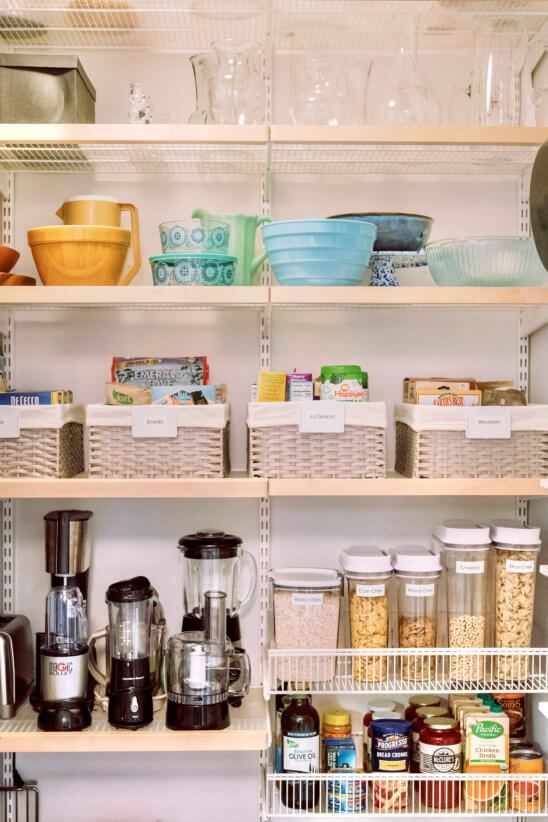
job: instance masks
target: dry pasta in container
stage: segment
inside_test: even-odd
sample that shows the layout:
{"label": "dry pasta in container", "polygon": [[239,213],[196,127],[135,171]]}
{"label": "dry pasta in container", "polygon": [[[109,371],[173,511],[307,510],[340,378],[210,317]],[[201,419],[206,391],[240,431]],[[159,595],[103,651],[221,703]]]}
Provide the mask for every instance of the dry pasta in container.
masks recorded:
{"label": "dry pasta in container", "polygon": [[[527,648],[531,645],[533,621],[536,567],[541,544],[539,528],[526,526],[517,521],[507,520],[496,520],[491,525],[491,538],[496,550],[495,595],[495,645],[500,648]],[[500,655],[495,661],[494,677],[506,680],[524,680],[529,674],[526,656],[511,656]]]}
{"label": "dry pasta in container", "polygon": [[[374,547],[350,547],[342,551],[339,559],[344,572],[348,602],[348,610],[350,643],[352,648],[387,648],[389,636],[390,586],[393,574],[389,552]],[[355,680],[362,682],[384,681],[387,677],[387,662],[386,657],[370,654],[352,658],[352,673]]]}
{"label": "dry pasta in container", "polygon": [[298,651],[304,649],[336,649],[338,644],[339,621],[342,585],[342,576],[337,570],[317,568],[282,568],[269,571],[269,577],[272,589],[272,596],[274,627],[274,646],[278,649],[295,649],[295,654],[278,659],[277,674],[279,680],[300,688],[308,684],[331,681],[335,675],[336,655],[299,655]]}

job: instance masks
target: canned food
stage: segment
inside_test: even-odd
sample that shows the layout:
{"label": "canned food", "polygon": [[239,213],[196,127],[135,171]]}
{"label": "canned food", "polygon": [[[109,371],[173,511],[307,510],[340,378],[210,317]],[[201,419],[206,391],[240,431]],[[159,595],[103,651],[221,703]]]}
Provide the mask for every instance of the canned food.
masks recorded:
{"label": "canned food", "polygon": [[[544,806],[544,787],[543,782],[530,777],[525,780],[511,780],[510,785],[510,806],[521,814],[538,813]],[[541,774],[544,770],[542,754],[534,749],[526,748],[516,748],[510,752],[510,774]]]}
{"label": "canned food", "polygon": [[[365,780],[357,778],[356,779],[348,778],[336,779],[329,779],[327,785],[327,802],[329,811],[342,814],[349,813],[360,813],[366,810],[367,784]],[[351,774],[363,774],[364,772],[358,769],[342,768],[338,768],[329,770],[330,775],[344,775],[348,777]]]}
{"label": "canned food", "polygon": [[526,702],[524,693],[494,693],[493,697],[503,709],[508,716],[510,721],[510,738],[517,738],[525,736],[526,732]]}
{"label": "canned food", "polygon": [[[411,740],[411,724],[410,720],[392,719],[375,719],[372,723],[372,767],[373,771],[392,774],[404,773],[409,770],[410,764]],[[399,778],[376,780],[373,784],[373,806],[383,812],[403,813],[407,805],[408,779]]]}

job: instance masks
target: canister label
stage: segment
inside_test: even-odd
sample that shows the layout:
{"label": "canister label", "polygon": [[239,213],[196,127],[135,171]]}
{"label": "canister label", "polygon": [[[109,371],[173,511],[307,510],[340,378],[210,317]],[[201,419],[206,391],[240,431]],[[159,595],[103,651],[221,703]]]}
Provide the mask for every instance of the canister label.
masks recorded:
{"label": "canister label", "polygon": [[506,559],[505,567],[507,573],[534,573],[535,567],[535,560],[522,560]]}
{"label": "canister label", "polygon": [[377,584],[356,584],[356,595],[359,597],[381,597],[385,596],[385,589],[386,587],[384,583]]}
{"label": "canister label", "polygon": [[406,596],[413,597],[433,597],[435,593],[435,583],[420,584],[410,583],[406,583]]}
{"label": "canister label", "polygon": [[306,593],[300,592],[294,592],[292,595],[292,605],[321,606],[323,603],[323,593],[321,592]]}
{"label": "canister label", "polygon": [[477,561],[464,561],[456,560],[456,573],[461,574],[480,574],[484,573],[485,567],[485,563],[483,560]]}

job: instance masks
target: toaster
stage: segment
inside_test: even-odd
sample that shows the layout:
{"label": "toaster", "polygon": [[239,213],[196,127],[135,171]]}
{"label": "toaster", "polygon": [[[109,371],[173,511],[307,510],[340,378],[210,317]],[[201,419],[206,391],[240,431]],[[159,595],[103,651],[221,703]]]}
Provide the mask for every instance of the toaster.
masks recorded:
{"label": "toaster", "polygon": [[26,698],[34,679],[34,654],[32,634],[30,622],[26,616],[20,615],[2,615],[0,619],[0,719],[8,719],[14,717],[17,708]]}

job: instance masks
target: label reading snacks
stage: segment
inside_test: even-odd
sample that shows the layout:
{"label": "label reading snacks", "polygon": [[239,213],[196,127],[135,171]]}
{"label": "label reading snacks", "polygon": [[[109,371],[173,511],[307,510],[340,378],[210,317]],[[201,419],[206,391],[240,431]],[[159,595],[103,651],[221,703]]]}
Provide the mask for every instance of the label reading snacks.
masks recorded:
{"label": "label reading snacks", "polygon": [[19,409],[16,407],[5,406],[5,407],[0,408],[0,438],[18,438],[20,435],[19,420]]}
{"label": "label reading snacks", "polygon": [[292,605],[319,606],[323,604],[323,592],[312,592],[308,593],[294,592],[292,595]]}
{"label": "label reading snacks", "polygon": [[435,593],[435,583],[420,584],[408,583],[406,585],[406,596],[411,597],[433,597]]}
{"label": "label reading snacks", "polygon": [[522,560],[506,559],[505,567],[507,573],[524,573],[529,574],[534,573],[535,567],[535,560]]}
{"label": "label reading snacks", "polygon": [[508,408],[496,408],[496,410],[487,410],[484,406],[465,408],[466,420],[466,438],[471,439],[509,439],[511,436],[511,410]]}
{"label": "label reading snacks", "polygon": [[299,409],[300,413],[299,422],[299,431],[302,433],[344,433],[345,427],[344,403],[328,400],[319,402],[311,401],[307,402],[303,401],[299,403]]}
{"label": "label reading snacks", "polygon": [[385,583],[380,583],[378,584],[356,584],[356,595],[359,597],[385,597]]}
{"label": "label reading snacks", "polygon": [[164,406],[136,406],[131,408],[132,416],[132,436],[135,438],[177,438],[177,428],[178,410],[176,407]]}

